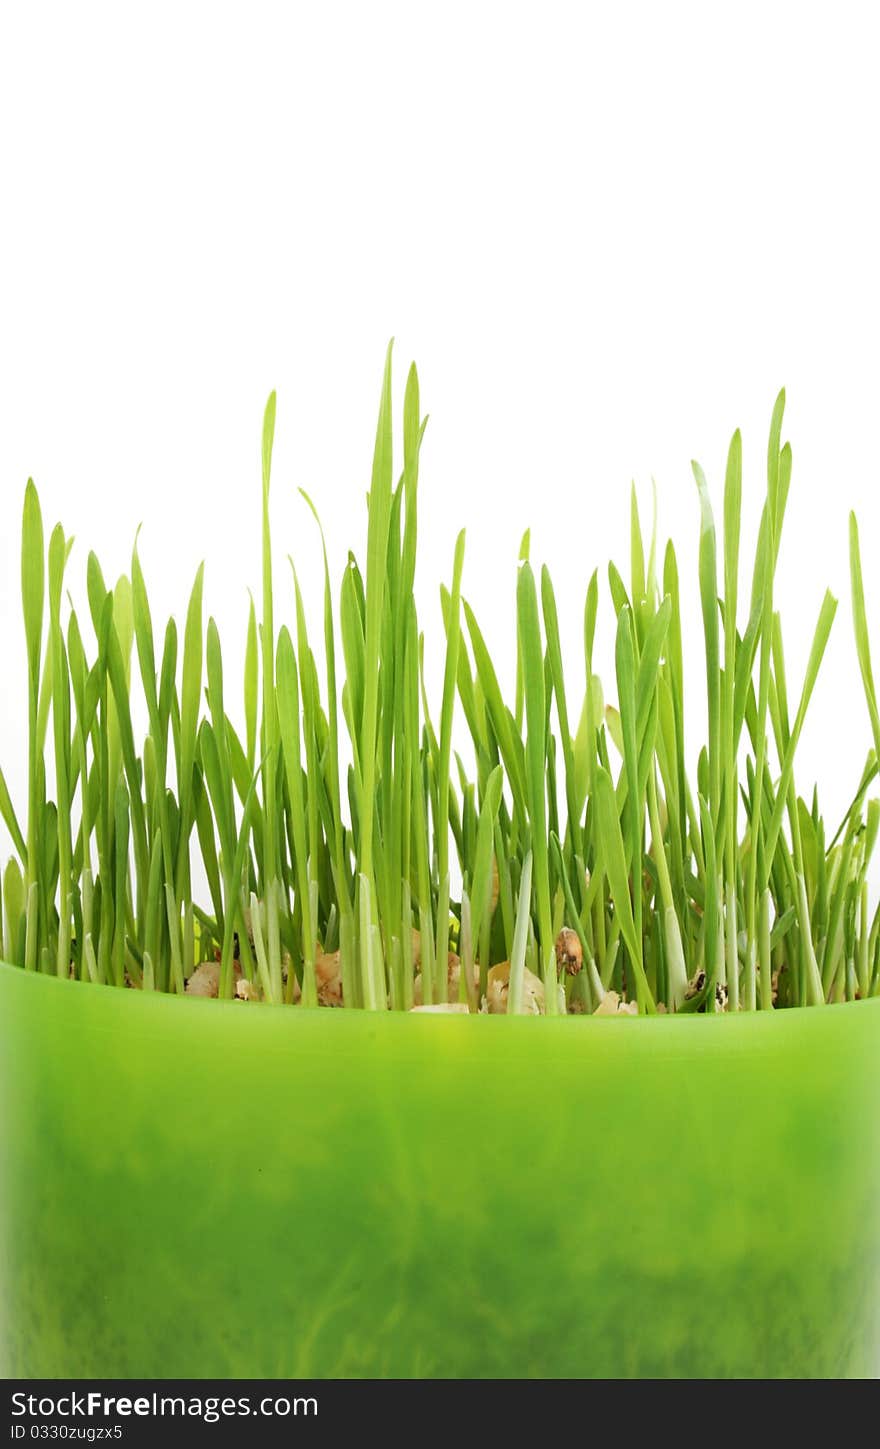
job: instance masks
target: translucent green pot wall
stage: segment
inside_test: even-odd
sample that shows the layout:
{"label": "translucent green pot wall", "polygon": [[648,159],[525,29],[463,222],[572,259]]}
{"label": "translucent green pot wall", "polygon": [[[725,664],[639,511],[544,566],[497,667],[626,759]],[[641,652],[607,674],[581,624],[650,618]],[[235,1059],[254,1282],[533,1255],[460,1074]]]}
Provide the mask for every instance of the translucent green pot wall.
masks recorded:
{"label": "translucent green pot wall", "polygon": [[1,1371],[8,1376],[847,1376],[880,1372],[880,1003],[752,1016],[663,1020],[448,1018],[262,1008],[170,999],[35,977],[0,966]]}

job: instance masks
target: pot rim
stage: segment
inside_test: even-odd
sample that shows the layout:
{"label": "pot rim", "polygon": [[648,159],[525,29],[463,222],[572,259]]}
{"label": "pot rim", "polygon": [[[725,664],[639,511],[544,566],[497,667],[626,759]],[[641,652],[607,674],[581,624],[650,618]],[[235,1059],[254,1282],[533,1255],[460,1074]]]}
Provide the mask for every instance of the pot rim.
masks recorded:
{"label": "pot rim", "polygon": [[[606,1023],[627,1022],[629,1030],[680,1030],[684,1022],[702,1022],[704,1031],[712,1023],[725,1023],[723,1030],[748,1030],[748,1023],[767,1023],[768,1019],[791,1023],[820,1019],[840,1022],[844,1012],[850,1015],[871,1011],[880,1016],[879,996],[864,1000],[836,1003],[819,1007],[787,1007],[769,1011],[758,1010],[733,1013],[665,1013],[649,1016],[576,1014],[542,1018],[545,1028],[551,1022],[581,1023],[573,1029],[591,1029],[585,1025],[592,1022],[602,1029]],[[29,980],[43,985],[32,989],[85,991],[92,1000],[128,999],[131,1004],[121,1009],[136,1012],[149,1002],[149,1011],[179,1012],[185,1010],[228,1012],[231,1008],[240,1011],[245,1004],[237,1001],[180,996],[174,993],[128,990],[109,983],[93,983],[25,969],[0,960],[0,989],[4,982]],[[427,1013],[299,1006],[289,1012],[270,1003],[247,1003],[247,1017],[274,1021],[276,1031],[279,1011],[294,1019],[341,1017],[369,1022],[372,1027],[379,1021],[408,1018],[413,1022],[435,1021],[437,1016]],[[447,1030],[456,1021],[474,1020],[519,1023],[530,1022],[530,1030],[537,1029],[528,1016],[509,1017],[502,1013],[458,1013],[447,1016],[442,1029]]]}

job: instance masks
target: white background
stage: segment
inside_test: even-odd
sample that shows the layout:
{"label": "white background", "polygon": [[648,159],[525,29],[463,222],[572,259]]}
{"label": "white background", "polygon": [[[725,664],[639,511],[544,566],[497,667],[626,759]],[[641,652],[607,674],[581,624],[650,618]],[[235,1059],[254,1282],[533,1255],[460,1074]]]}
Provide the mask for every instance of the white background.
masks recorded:
{"label": "white background", "polygon": [[[699,613],[694,564],[699,512],[688,460],[703,461],[719,506],[727,441],[736,424],[745,432],[745,550],[751,546],[763,485],[767,427],[776,389],[785,384],[795,467],[779,588],[794,695],[826,582],[842,601],[798,766],[802,792],[820,772],[829,818],[845,804],[870,742],[850,631],[846,510],[861,514],[870,614],[880,655],[880,581],[873,566],[880,530],[875,417],[879,378],[877,42],[869,6],[458,4],[40,5],[7,3],[0,13],[0,483],[3,501],[1,761],[21,804],[27,716],[19,596],[19,521],[24,480],[37,479],[48,528],[59,516],[77,539],[70,575],[80,601],[87,549],[95,547],[109,579],[127,567],[136,524],[155,615],[183,612],[197,561],[207,558],[206,598],[226,640],[230,676],[239,672],[248,585],[259,581],[259,440],[263,403],[271,386],[279,393],[273,497],[280,597],[290,609],[283,558],[294,553],[319,622],[319,552],[297,486],[307,486],[323,513],[337,578],[351,543],[363,553],[364,508],[384,347],[393,333],[398,403],[409,359],[417,358],[430,423],[423,451],[419,601],[430,652],[442,639],[436,586],[449,575],[456,529],[468,526],[465,589],[510,679],[516,551],[523,527],[533,525],[533,557],[553,562],[573,693],[581,688],[581,610],[588,574],[613,554],[628,572],[628,484],[635,478],[647,506],[657,478],[662,534],[674,533],[687,583],[691,756],[702,731]],[[610,606],[605,592],[600,625],[608,639]]]}

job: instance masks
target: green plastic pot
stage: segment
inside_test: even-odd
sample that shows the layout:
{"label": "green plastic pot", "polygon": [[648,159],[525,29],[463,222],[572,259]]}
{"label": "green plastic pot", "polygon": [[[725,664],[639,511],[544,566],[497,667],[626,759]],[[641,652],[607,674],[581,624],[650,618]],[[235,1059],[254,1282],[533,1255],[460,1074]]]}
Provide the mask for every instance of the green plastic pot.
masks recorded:
{"label": "green plastic pot", "polygon": [[0,969],[0,1243],[3,1301],[0,1372],[10,1377],[874,1376],[880,1364],[880,1002],[732,1017],[514,1019],[295,1010],[177,999],[60,981],[4,966]]}

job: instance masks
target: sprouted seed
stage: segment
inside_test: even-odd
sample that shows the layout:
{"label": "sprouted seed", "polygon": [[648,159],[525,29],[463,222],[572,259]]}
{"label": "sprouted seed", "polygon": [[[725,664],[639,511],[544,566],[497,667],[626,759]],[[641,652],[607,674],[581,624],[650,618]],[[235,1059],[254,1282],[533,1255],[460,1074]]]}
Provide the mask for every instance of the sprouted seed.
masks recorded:
{"label": "sprouted seed", "polygon": [[[21,817],[0,772],[0,812],[15,851],[2,875],[2,957],[21,968],[131,989],[300,1006],[455,1013],[610,1015],[767,1010],[861,999],[880,993],[880,912],[869,905],[868,870],[880,826],[880,802],[869,797],[880,756],[880,721],[868,633],[858,527],[850,517],[852,613],[871,744],[844,819],[830,836],[814,790],[807,799],[796,791],[795,756],[838,606],[825,594],[803,681],[788,681],[775,580],[792,469],[780,394],[772,413],[764,506],[746,593],[740,593],[742,452],[738,431],[729,448],[719,531],[707,478],[695,463],[708,737],[691,768],[685,755],[681,600],[675,546],[658,547],[656,516],[647,546],[633,490],[629,574],[610,564],[606,602],[595,572],[585,586],[583,669],[565,679],[554,586],[547,566],[536,577],[525,535],[511,615],[517,646],[516,693],[505,699],[487,640],[467,599],[464,534],[457,539],[448,587],[440,589],[446,652],[438,711],[429,702],[415,595],[419,462],[425,427],[414,366],[404,393],[402,465],[394,472],[390,346],[384,373],[368,503],[365,563],[352,551],[335,589],[317,510],[305,497],[324,553],[323,632],[310,636],[296,570],[281,589],[273,577],[270,494],[276,403],[269,397],[262,435],[262,592],[249,604],[241,735],[237,732],[218,627],[203,617],[203,566],[196,573],[181,634],[172,618],[156,633],[135,539],[130,574],[109,589],[93,553],[86,568],[90,631],[84,630],[64,586],[73,543],[58,524],[46,540],[37,489],[28,481],[22,519],[22,599],[27,661],[28,771]],[[602,606],[615,643],[613,688],[594,671],[594,639]],[[136,741],[134,695],[146,706],[147,734]],[[462,723],[471,737],[467,760],[452,747]],[[193,882],[205,880],[206,899],[193,899]]]}

